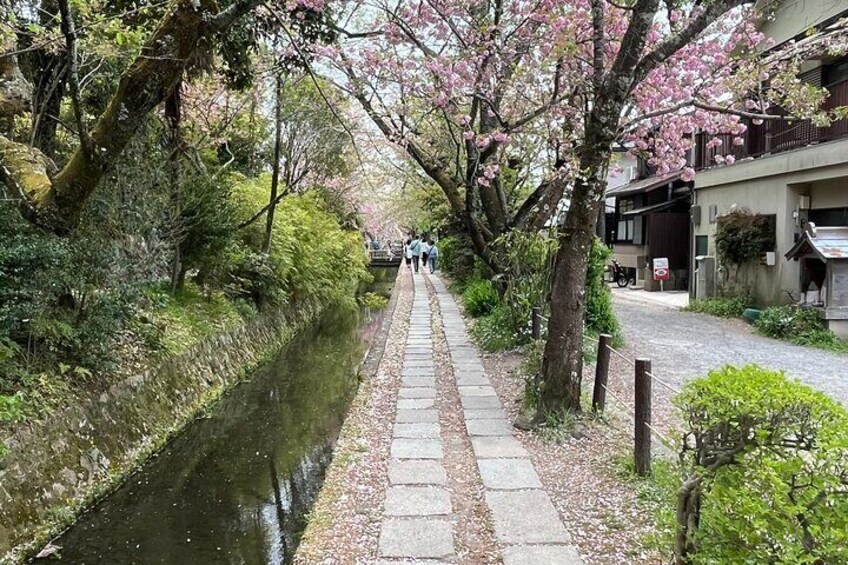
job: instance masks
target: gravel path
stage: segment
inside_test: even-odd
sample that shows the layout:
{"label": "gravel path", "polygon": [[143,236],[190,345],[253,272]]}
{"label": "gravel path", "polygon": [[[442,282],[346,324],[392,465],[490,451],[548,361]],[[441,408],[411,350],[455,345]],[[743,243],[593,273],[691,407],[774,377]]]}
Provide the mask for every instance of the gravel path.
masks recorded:
{"label": "gravel path", "polygon": [[705,315],[678,311],[660,306],[634,302],[618,296],[614,300],[615,309],[622,324],[627,353],[652,359],[653,374],[677,386],[690,379],[727,364],[740,365],[751,363],[786,372],[788,376],[795,377],[848,405],[848,356],[811,348],[801,347],[756,335],[744,322]]}

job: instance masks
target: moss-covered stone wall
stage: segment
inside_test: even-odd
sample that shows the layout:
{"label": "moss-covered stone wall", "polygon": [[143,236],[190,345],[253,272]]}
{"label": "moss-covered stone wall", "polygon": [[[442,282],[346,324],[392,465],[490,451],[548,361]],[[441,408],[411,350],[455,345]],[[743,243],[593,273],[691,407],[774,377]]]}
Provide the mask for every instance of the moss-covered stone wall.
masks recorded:
{"label": "moss-covered stone wall", "polygon": [[0,464],[0,564],[17,563],[71,522],[82,509],[115,486],[168,440],[242,377],[276,352],[319,314],[321,308],[314,304],[302,304],[290,311],[261,316],[237,329],[204,341],[181,354],[167,358],[142,374],[129,378],[103,392],[53,414],[45,421],[21,427],[6,443],[9,451]]}

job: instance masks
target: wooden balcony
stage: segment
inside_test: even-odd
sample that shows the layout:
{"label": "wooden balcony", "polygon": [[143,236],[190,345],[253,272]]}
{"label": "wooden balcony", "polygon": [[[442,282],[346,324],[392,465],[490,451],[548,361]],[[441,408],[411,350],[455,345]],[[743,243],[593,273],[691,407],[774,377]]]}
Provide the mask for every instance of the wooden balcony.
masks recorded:
{"label": "wooden balcony", "polygon": [[[824,128],[813,126],[809,120],[795,120],[791,121],[769,120],[757,125],[748,120],[742,120],[749,127],[741,137],[745,142],[740,145],[733,145],[734,135],[724,134],[715,136],[704,133],[697,134],[695,143],[694,166],[697,171],[716,165],[715,155],[725,156],[732,155],[736,160],[778,153],[848,136],[848,120],[839,120]],[[830,94],[824,104],[824,109],[828,110],[842,106],[848,106],[848,80],[828,87]],[[714,138],[722,139],[722,144],[717,147],[707,148],[707,143]],[[778,115],[787,115],[779,108],[771,108],[768,113]]]}

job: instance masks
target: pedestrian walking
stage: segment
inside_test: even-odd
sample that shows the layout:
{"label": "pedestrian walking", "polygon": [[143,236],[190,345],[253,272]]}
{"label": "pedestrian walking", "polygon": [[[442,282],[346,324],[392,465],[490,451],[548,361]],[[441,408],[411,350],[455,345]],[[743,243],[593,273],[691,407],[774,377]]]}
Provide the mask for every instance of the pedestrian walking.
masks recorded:
{"label": "pedestrian walking", "polygon": [[428,256],[430,247],[427,239],[422,236],[421,241],[422,239],[422,267],[426,268],[428,264]]}
{"label": "pedestrian walking", "polygon": [[412,255],[412,262],[415,273],[418,273],[420,260],[422,251],[422,243],[417,235],[413,235],[410,244],[410,248]]}
{"label": "pedestrian walking", "polygon": [[435,273],[437,266],[437,262],[439,255],[439,250],[434,240],[429,241],[428,266],[429,264],[430,274]]}
{"label": "pedestrian walking", "polygon": [[413,258],[411,247],[411,239],[407,238],[404,243],[404,255],[407,266],[411,268],[412,262],[412,256]]}

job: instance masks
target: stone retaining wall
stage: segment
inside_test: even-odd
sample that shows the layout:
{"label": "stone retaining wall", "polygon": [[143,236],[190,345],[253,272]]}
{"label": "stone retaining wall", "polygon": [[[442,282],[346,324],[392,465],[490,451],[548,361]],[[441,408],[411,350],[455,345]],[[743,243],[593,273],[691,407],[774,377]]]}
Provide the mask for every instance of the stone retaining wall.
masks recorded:
{"label": "stone retaining wall", "polygon": [[65,526],[88,504],[113,488],[165,442],[247,373],[274,354],[298,332],[316,318],[322,308],[308,303],[287,314],[281,312],[260,317],[234,330],[203,341],[181,354],[166,358],[154,368],[116,384],[106,391],[54,413],[44,422],[26,425],[5,442],[10,450],[0,464],[0,564],[17,563]]}

